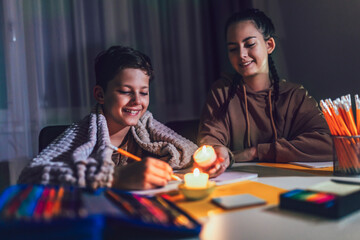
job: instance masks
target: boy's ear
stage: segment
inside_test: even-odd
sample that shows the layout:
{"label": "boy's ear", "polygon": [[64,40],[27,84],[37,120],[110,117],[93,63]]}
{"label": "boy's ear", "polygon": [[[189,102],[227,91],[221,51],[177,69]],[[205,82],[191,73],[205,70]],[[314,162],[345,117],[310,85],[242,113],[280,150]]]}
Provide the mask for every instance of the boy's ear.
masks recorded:
{"label": "boy's ear", "polygon": [[274,51],[275,47],[276,46],[275,41],[273,37],[272,37],[266,41],[267,50],[268,54],[270,54]]}
{"label": "boy's ear", "polygon": [[104,93],[103,88],[98,85],[96,85],[93,90],[93,94],[96,101],[100,104],[104,104]]}

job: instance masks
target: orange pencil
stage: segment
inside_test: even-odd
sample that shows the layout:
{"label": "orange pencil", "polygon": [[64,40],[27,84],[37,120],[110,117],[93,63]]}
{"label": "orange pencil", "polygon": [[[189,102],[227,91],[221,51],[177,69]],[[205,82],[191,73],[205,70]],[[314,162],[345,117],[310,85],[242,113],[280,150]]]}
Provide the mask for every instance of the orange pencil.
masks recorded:
{"label": "orange pencil", "polygon": [[[326,122],[327,122],[332,135],[345,136],[349,136],[353,135],[350,131],[357,132],[357,130],[354,131],[354,121],[352,126],[346,122],[351,122],[351,116],[348,116],[352,113],[345,106],[346,104],[341,103],[340,98],[333,101],[330,99],[326,99],[325,101],[321,100],[320,102],[320,106],[323,112]],[[352,143],[355,143],[354,139],[334,139],[335,146],[338,157],[338,168],[346,172],[351,171],[353,167],[358,168],[359,164],[355,159],[357,159]],[[343,114],[339,113],[343,111]]]}
{"label": "orange pencil", "polygon": [[[130,158],[137,161],[141,161],[141,158],[130,153],[120,148],[118,148],[112,145],[108,145],[108,147],[120,153],[121,154]],[[171,178],[172,180],[181,181],[181,179],[177,176],[173,174],[172,173]]]}
{"label": "orange pencil", "polygon": [[360,100],[358,95],[356,93],[355,97],[356,113],[356,120],[357,130],[359,134],[360,132]]}
{"label": "orange pencil", "polygon": [[118,148],[114,146],[110,145],[112,146],[107,146],[114,150],[125,156],[126,156],[132,159],[137,161],[141,161],[141,158],[130,153],[120,148]]}
{"label": "orange pencil", "polygon": [[56,199],[54,204],[53,211],[54,216],[56,216],[60,215],[61,206],[62,202],[62,199],[64,195],[64,187],[61,186],[58,191]]}

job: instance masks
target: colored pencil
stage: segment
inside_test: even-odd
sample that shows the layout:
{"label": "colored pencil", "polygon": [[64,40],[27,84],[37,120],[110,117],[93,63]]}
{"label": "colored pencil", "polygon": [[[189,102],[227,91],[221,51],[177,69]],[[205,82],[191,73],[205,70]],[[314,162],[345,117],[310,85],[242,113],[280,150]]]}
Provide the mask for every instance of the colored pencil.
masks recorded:
{"label": "colored pencil", "polygon": [[21,187],[17,186],[19,185],[16,185],[9,187],[2,193],[2,197],[0,200],[0,207],[1,213],[3,216],[5,211],[7,207],[7,206],[16,195],[21,191]]}
{"label": "colored pencil", "polygon": [[9,218],[13,218],[17,216],[15,215],[17,211],[20,207],[23,201],[25,200],[32,190],[33,186],[29,185],[31,186],[27,186],[24,190],[23,188],[9,203],[9,207],[8,205],[6,210],[5,208],[5,216]]}
{"label": "colored pencil", "polygon": [[178,226],[184,226],[188,228],[193,228],[194,226],[194,224],[183,214],[174,208],[169,205],[161,196],[156,196],[156,201],[163,206],[166,211],[168,211],[169,214],[172,219],[173,223]]}
{"label": "colored pencil", "polygon": [[53,210],[53,214],[54,216],[58,216],[60,214],[62,199],[64,195],[64,187],[60,187],[57,193],[57,195],[54,205]]}
{"label": "colored pencil", "polygon": [[116,146],[108,145],[108,147],[109,147],[115,151],[119,152],[119,153],[132,159],[137,161],[141,161],[141,158],[130,153],[120,148],[114,147]]}
{"label": "colored pencil", "polygon": [[[337,158],[338,160],[334,170],[342,173],[349,174],[360,173],[360,163],[357,150],[360,143],[360,136],[358,136],[360,128],[360,102],[358,96],[355,96],[356,110],[356,124],[352,108],[351,97],[349,94],[333,101],[331,99],[321,100],[320,102],[320,106],[331,133],[334,137],[333,139],[336,152]],[[335,137],[339,135],[339,138]]]}

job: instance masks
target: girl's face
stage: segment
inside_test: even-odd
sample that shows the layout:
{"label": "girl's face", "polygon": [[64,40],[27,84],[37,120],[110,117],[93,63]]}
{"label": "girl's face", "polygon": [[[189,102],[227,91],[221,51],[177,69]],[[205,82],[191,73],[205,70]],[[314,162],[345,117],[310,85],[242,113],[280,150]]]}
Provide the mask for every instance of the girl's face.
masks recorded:
{"label": "girl's face", "polygon": [[233,67],[244,79],[258,75],[268,76],[269,71],[268,62],[268,55],[273,51],[275,47],[275,43],[273,38],[268,39],[270,40],[265,41],[263,36],[255,26],[253,22],[249,20],[246,20],[230,25],[227,32],[227,43],[228,53],[229,59]]}
{"label": "girl's face", "polygon": [[140,118],[147,110],[149,103],[149,76],[145,74],[145,72],[139,69],[128,68],[119,72],[112,80],[108,82],[106,92],[99,86],[95,86],[94,93],[95,97],[100,104],[103,104],[103,110],[109,127],[121,128],[136,125]]}

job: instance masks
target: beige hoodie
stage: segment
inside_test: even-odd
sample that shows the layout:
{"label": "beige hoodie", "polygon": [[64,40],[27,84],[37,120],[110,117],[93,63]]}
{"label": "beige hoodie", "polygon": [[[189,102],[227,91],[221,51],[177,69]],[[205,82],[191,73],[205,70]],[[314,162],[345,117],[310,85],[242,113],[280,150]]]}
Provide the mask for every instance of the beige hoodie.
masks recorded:
{"label": "beige hoodie", "polygon": [[243,83],[239,85],[233,98],[229,101],[229,105],[224,113],[218,117],[219,109],[225,102],[228,98],[232,80],[228,78],[224,78],[215,82],[209,94],[201,117],[199,129],[198,142],[199,146],[204,144],[215,145],[223,145],[234,151],[241,151],[250,147],[257,147],[258,153],[258,160],[262,162],[281,162],[304,161],[332,161],[332,144],[329,130],[325,120],[316,102],[307,92],[303,87],[297,84],[289,83],[283,80],[279,85],[279,94],[278,101],[274,102],[274,94],[270,88],[259,92],[255,92],[248,88]]}

